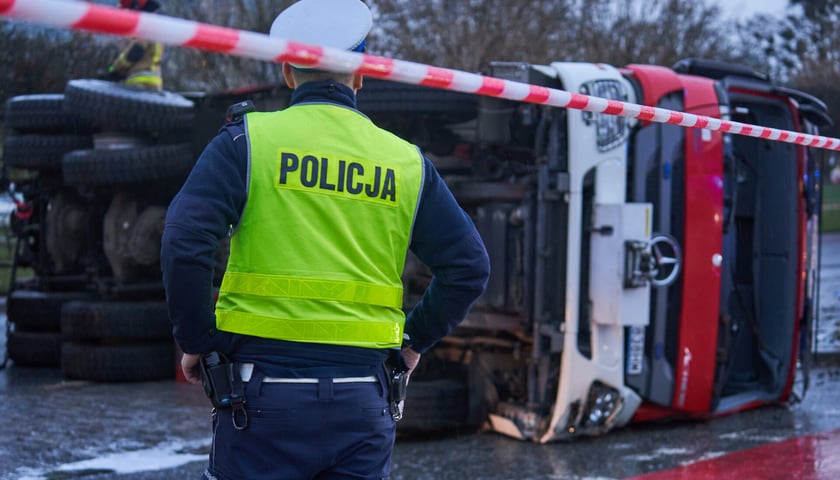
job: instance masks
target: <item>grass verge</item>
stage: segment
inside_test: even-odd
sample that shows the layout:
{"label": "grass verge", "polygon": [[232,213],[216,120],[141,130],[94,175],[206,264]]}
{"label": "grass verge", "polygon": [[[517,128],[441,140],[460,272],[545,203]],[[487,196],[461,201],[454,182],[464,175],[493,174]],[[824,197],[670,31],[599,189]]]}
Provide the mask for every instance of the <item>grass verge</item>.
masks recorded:
{"label": "grass verge", "polygon": [[823,192],[823,196],[821,226],[823,232],[840,232],[840,184],[825,184]]}

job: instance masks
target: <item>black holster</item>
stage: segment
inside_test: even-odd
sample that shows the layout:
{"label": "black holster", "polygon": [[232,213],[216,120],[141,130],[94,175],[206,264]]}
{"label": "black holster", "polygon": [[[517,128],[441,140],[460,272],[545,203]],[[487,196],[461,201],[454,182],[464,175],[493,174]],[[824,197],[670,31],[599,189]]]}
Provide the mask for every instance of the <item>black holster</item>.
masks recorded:
{"label": "black holster", "polygon": [[403,409],[408,380],[408,367],[404,359],[400,348],[389,350],[389,355],[384,365],[386,373],[386,377],[389,381],[389,403],[391,416],[396,421],[401,420],[403,415]]}
{"label": "black holster", "polygon": [[217,352],[211,352],[201,356],[199,364],[203,387],[206,395],[216,409],[222,409],[231,408],[234,427],[240,430],[245,429],[248,423],[247,414],[244,408],[245,401],[244,386],[240,371],[240,364],[230,361],[224,354]]}

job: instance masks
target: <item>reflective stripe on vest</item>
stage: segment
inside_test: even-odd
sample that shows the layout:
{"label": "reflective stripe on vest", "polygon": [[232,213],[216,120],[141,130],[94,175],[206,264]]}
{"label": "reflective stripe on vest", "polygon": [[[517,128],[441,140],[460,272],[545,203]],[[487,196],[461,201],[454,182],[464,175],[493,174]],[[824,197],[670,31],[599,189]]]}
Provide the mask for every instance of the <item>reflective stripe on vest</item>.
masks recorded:
{"label": "reflective stripe on vest", "polygon": [[244,274],[239,272],[226,272],[226,291],[230,293],[245,294],[257,296],[294,298],[359,303],[385,307],[398,308],[402,307],[402,288],[383,285],[374,285],[355,282],[333,280],[300,278],[275,275]]}
{"label": "reflective stripe on vest", "polygon": [[387,349],[401,344],[404,319],[401,276],[423,179],[423,158],[414,146],[378,127],[357,111],[336,105],[300,104],[279,112],[247,114],[245,122],[250,154],[248,200],[232,241],[229,259],[216,307],[217,329],[267,338]]}
{"label": "reflective stripe on vest", "polygon": [[[329,321],[325,320],[313,321],[302,321],[298,319],[287,319],[274,316],[268,316],[238,311],[228,311],[223,314],[226,323],[233,324],[270,325],[273,330],[283,332],[282,340],[310,343],[326,343],[350,346],[360,346],[370,348],[392,348],[401,344],[402,340],[402,326],[389,321],[341,320]],[[246,331],[235,333],[255,334]]]}
{"label": "reflective stripe on vest", "polygon": [[149,90],[162,90],[162,78],[159,72],[157,73],[145,71],[130,75],[123,83],[127,86],[131,86],[143,88]]}

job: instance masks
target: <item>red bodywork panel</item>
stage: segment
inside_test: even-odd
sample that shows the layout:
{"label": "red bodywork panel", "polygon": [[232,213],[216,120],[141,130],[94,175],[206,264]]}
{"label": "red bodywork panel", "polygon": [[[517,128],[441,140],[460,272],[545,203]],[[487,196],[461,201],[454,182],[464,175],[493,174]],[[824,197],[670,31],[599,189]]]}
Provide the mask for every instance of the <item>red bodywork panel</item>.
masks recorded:
{"label": "red bodywork panel", "polygon": [[[682,90],[683,86],[677,74],[673,70],[661,66],[632,64],[625,67],[631,71],[641,86],[642,85],[644,105],[655,107],[661,98],[672,92]],[[648,120],[644,125],[651,124]]]}
{"label": "red bodywork panel", "polygon": [[[674,395],[671,408],[643,404],[634,417],[634,421],[644,421],[673,416],[678,412],[700,414],[709,412],[715,375],[720,289],[720,266],[713,263],[714,255],[722,253],[723,209],[723,133],[693,128],[686,132],[685,155],[685,224],[683,252],[682,293],[678,346],[675,368]],[[685,112],[720,118],[720,109],[714,80],[688,75],[679,75],[667,68],[649,65],[631,65],[627,67],[641,86],[645,105],[656,106],[662,97],[676,91],[683,91]]]}
{"label": "red bodywork panel", "polygon": [[[721,267],[713,263],[713,257],[722,254],[723,220],[723,133],[695,128],[687,132],[685,149],[685,221],[682,295],[677,362],[675,366],[675,389],[672,407],[678,410],[695,413],[709,412],[715,375],[720,303]],[[720,118],[720,108],[713,80],[681,74],[680,79],[685,88],[685,112]]]}

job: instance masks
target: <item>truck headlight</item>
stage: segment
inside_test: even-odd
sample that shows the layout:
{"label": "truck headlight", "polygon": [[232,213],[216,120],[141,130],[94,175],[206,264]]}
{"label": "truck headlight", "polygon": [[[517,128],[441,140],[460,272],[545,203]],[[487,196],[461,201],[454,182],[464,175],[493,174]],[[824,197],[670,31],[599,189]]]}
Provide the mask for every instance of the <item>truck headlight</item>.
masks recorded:
{"label": "truck headlight", "polygon": [[608,386],[600,382],[594,382],[591,386],[588,394],[583,417],[583,426],[585,430],[607,426],[608,421],[615,416],[621,404],[621,400],[619,392],[614,388]]}

